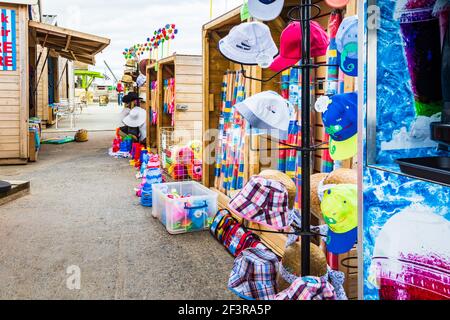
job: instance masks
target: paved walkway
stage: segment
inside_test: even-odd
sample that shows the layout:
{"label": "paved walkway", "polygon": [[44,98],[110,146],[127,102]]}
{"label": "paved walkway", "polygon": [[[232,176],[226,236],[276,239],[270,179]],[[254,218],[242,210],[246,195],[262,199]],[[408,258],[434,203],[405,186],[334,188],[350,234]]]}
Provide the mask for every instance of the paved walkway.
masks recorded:
{"label": "paved walkway", "polygon": [[[26,179],[32,182],[32,194],[0,208],[0,299],[233,299],[234,297],[226,288],[233,261],[221,245],[206,232],[179,236],[170,236],[159,222],[151,217],[150,210],[140,206],[132,190],[138,184],[125,160],[112,159],[106,153],[111,141],[112,133],[98,132],[91,135],[91,141],[84,144],[70,144],[62,146],[44,146],[38,163],[26,166],[0,167],[0,178],[13,180]],[[81,269],[81,291],[67,290],[67,268],[74,265]]]}

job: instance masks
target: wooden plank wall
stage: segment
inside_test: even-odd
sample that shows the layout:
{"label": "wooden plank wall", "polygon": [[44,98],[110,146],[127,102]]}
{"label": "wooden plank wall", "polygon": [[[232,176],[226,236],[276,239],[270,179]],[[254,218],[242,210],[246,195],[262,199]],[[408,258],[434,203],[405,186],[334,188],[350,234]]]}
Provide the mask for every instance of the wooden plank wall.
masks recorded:
{"label": "wooden plank wall", "polygon": [[49,94],[48,89],[48,66],[45,62],[45,57],[46,59],[48,49],[37,45],[37,58],[42,53],[41,59],[39,65],[36,70],[36,77],[38,77],[43,67],[44,68],[41,79],[38,85],[37,92],[37,116],[44,122],[49,120],[48,95]]}
{"label": "wooden plank wall", "polygon": [[0,162],[5,163],[14,162],[21,159],[24,160],[28,158],[28,70],[28,17],[27,6],[21,5],[12,5],[0,2],[0,7],[3,8],[16,10],[17,17],[16,21],[17,39],[16,38],[17,50],[17,71],[0,71]]}
{"label": "wooden plank wall", "polygon": [[202,120],[203,103],[202,90],[202,56],[175,55],[175,69],[176,105],[188,105],[188,111],[176,111],[175,116],[175,129],[186,129],[191,131],[197,135],[194,139],[201,140]]}
{"label": "wooden plank wall", "polygon": [[[153,65],[147,67],[147,93],[146,91],[147,98],[147,102],[148,110],[150,113],[152,102],[156,99],[158,99],[158,96],[153,96],[150,88],[152,81],[157,81],[157,73]],[[150,125],[150,115],[148,112],[147,117],[147,146],[155,151],[158,147],[158,142],[157,125]]]}

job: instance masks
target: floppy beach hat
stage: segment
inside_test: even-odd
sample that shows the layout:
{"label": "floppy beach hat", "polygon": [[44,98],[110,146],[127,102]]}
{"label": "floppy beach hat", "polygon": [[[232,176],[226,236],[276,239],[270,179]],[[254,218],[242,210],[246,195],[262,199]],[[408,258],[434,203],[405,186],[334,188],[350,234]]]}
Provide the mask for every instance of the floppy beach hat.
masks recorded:
{"label": "floppy beach hat", "polygon": [[279,265],[279,261],[276,255],[268,249],[250,248],[243,251],[242,252],[235,261],[230,278],[229,279],[228,288],[242,299],[251,300],[270,300],[277,294],[277,288],[276,277]]}
{"label": "floppy beach hat", "polygon": [[332,96],[331,98],[324,96],[318,99],[315,106],[316,112],[323,112],[323,122],[327,132],[330,136],[330,154],[332,159],[337,161],[349,159],[353,157],[357,154],[358,140],[357,136],[358,130],[358,110],[357,112],[358,95],[355,91],[354,93],[349,93]]}
{"label": "floppy beach hat", "polygon": [[274,91],[265,91],[248,98],[242,102],[236,105],[236,109],[249,123],[253,128],[269,130],[269,134],[282,140],[286,140],[288,136],[288,132],[290,121],[290,117],[289,102]]}
{"label": "floppy beach hat", "polygon": [[358,224],[358,196],[357,185],[352,184],[326,185],[322,184],[319,188],[319,196],[322,200],[321,205],[321,209],[326,223],[329,227],[327,246],[328,251],[335,254],[343,254],[349,252],[353,247],[357,241],[358,234],[357,230]]}
{"label": "floppy beach hat", "polygon": [[126,95],[122,98],[122,102],[126,103],[130,103],[136,100],[142,100],[137,93],[133,92],[130,92],[130,93]]}
{"label": "floppy beach hat", "polygon": [[331,7],[334,8],[342,8],[344,7],[348,4],[349,0],[325,0],[326,4]]}
{"label": "floppy beach hat", "polygon": [[123,122],[126,126],[135,128],[138,127],[142,126],[146,121],[146,111],[143,109],[139,107],[134,107],[130,112],[128,116],[123,119]]}
{"label": "floppy beach hat", "polygon": [[233,28],[228,35],[219,41],[219,50],[223,56],[234,62],[245,65],[259,65],[264,68],[269,67],[272,62],[274,57],[278,54],[278,49],[275,44],[272,37],[268,26],[259,22],[250,22],[246,23],[243,23]]}
{"label": "floppy beach hat", "polygon": [[249,11],[251,16],[259,20],[265,21],[269,21],[273,20],[279,16],[283,8],[284,4],[284,0],[248,0],[248,5]]}
{"label": "floppy beach hat", "polygon": [[277,230],[283,230],[289,227],[289,223],[288,192],[283,184],[277,181],[266,179],[262,177],[254,176],[249,181],[230,203],[229,208],[237,215],[245,219],[268,227]]}
{"label": "floppy beach hat", "polygon": [[[272,71],[279,72],[287,68],[294,66],[302,57],[302,50],[301,46],[303,34],[301,24],[300,22],[291,22],[281,34],[280,43],[280,53],[278,57],[276,57],[270,68]],[[311,57],[317,57],[326,55],[329,44],[329,38],[325,30],[315,21],[311,21],[310,25],[311,35]]]}
{"label": "floppy beach hat", "polygon": [[358,76],[358,16],[351,16],[344,19],[341,24],[336,35],[336,40],[338,55],[338,62],[342,71],[347,75],[354,77]]}

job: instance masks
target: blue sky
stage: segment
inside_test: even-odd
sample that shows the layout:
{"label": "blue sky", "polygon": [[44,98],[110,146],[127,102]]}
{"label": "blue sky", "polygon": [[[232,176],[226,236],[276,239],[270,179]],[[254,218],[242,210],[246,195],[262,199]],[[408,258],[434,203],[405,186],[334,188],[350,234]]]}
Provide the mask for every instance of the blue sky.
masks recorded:
{"label": "blue sky", "polygon": [[[125,48],[137,43],[142,43],[154,30],[158,29],[168,23],[175,23],[179,31],[177,38],[171,45],[171,50],[183,54],[201,54],[201,26],[209,21],[209,0],[191,0],[187,1],[177,0],[74,0],[67,1],[54,0],[42,0],[43,14],[58,14],[58,22],[60,26],[74,29],[85,32],[107,37],[111,39],[111,45],[101,54],[97,56],[97,70],[104,71],[103,61],[106,60],[119,78],[123,69],[124,61],[122,53]],[[213,11],[215,17],[242,4],[242,0],[213,0]]]}

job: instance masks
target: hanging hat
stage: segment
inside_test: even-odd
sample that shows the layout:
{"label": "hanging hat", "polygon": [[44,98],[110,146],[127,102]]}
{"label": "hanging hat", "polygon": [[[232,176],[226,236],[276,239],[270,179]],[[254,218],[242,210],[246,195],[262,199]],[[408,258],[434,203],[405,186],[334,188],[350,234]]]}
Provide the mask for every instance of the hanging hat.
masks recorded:
{"label": "hanging hat", "polygon": [[248,0],[248,6],[251,16],[259,20],[266,21],[270,21],[276,19],[280,15],[284,5],[284,0]]}
{"label": "hanging hat", "polygon": [[343,8],[348,4],[349,0],[325,0],[326,4],[332,8],[336,8],[338,9]]}
{"label": "hanging hat", "polygon": [[354,185],[358,184],[358,174],[356,170],[352,169],[343,168],[339,168],[328,174],[325,179],[324,182],[325,185],[340,184],[354,184]]}
{"label": "hanging hat", "polygon": [[137,93],[133,92],[130,92],[122,98],[122,102],[127,104],[137,100],[142,100]]}
{"label": "hanging hat", "polygon": [[[280,271],[277,276],[277,282],[279,290],[286,290],[291,284],[288,278],[297,278],[301,276],[302,272],[301,262],[302,260],[302,252],[301,243],[297,241],[293,244],[287,247],[283,256]],[[327,271],[327,260],[323,251],[315,244],[311,243],[310,252],[310,275],[320,277],[326,275]]]}
{"label": "hanging hat", "polygon": [[147,66],[149,65],[150,61],[150,59],[142,59],[144,60],[140,61],[139,66],[140,73],[145,76],[146,76],[147,72]]}
{"label": "hanging hat", "polygon": [[358,222],[358,196],[357,185],[351,184],[343,184],[339,185],[324,185],[319,187],[319,195],[322,199],[321,208],[325,221],[329,228],[327,243],[327,248],[329,252],[336,254],[343,254],[349,252],[354,246],[357,241],[358,236],[357,232]]}
{"label": "hanging hat", "polygon": [[342,71],[348,76],[357,77],[358,75],[358,16],[351,16],[344,19],[340,26],[336,36],[336,40],[338,55],[338,62]]}
{"label": "hanging hat", "polygon": [[331,98],[324,96],[318,99],[315,106],[317,112],[323,112],[323,122],[327,132],[330,136],[330,154],[332,159],[339,161],[352,158],[357,155],[358,145],[358,139],[357,135],[358,131],[358,110],[357,112],[358,96],[356,92],[332,96]]}
{"label": "hanging hat", "polygon": [[288,176],[284,173],[277,170],[265,170],[258,175],[259,176],[269,180],[277,181],[281,183],[285,186],[288,193],[289,203],[289,207],[290,209],[294,208],[297,194],[297,187],[294,182],[293,179]]}
{"label": "hanging hat", "polygon": [[120,80],[124,83],[133,83],[133,79],[132,76],[128,75],[123,75],[122,80]]}
{"label": "hanging hat", "polygon": [[289,102],[277,93],[272,91],[265,91],[250,97],[236,105],[236,109],[249,123],[253,127],[259,129],[269,130],[268,134],[285,141],[288,137],[288,132],[290,120]]}
{"label": "hanging hat", "polygon": [[278,230],[282,230],[289,227],[288,193],[285,186],[281,183],[276,181],[266,179],[262,177],[253,176],[243,189],[229,204],[230,209],[237,215],[247,220]]}
{"label": "hanging hat", "polygon": [[242,252],[235,261],[229,281],[228,288],[242,299],[251,300],[269,300],[276,295],[277,291],[276,277],[279,263],[277,256],[272,251],[256,248],[249,248]]}
{"label": "hanging hat", "polygon": [[125,118],[124,118],[123,122],[126,126],[135,128],[141,126],[146,123],[146,110],[143,109],[139,107],[135,107],[130,111],[129,115]]}
{"label": "hanging hat", "polygon": [[[270,68],[273,72],[279,72],[295,65],[302,57],[302,27],[300,22],[291,22],[281,34],[280,43],[280,53],[278,57],[276,57]],[[310,25],[311,35],[311,57],[317,57],[326,55],[329,44],[329,38],[325,30],[315,21],[311,21]]]}
{"label": "hanging hat", "polygon": [[274,57],[278,54],[278,49],[273,41],[269,27],[263,23],[257,22],[250,22],[246,23],[243,23],[233,28],[226,37],[219,41],[219,50],[223,56],[234,62],[245,65],[259,65],[264,68],[269,67],[272,62]]}
{"label": "hanging hat", "polygon": [[321,184],[324,179],[326,179],[327,175],[326,173],[319,173],[311,176],[311,192],[310,196],[311,202],[311,211],[317,218],[322,219],[323,219],[323,217],[322,212],[320,207],[321,205],[321,200],[319,197],[318,193],[320,182]]}
{"label": "hanging hat", "polygon": [[128,59],[126,62],[125,67],[135,68],[136,66],[136,61],[132,59]]}

